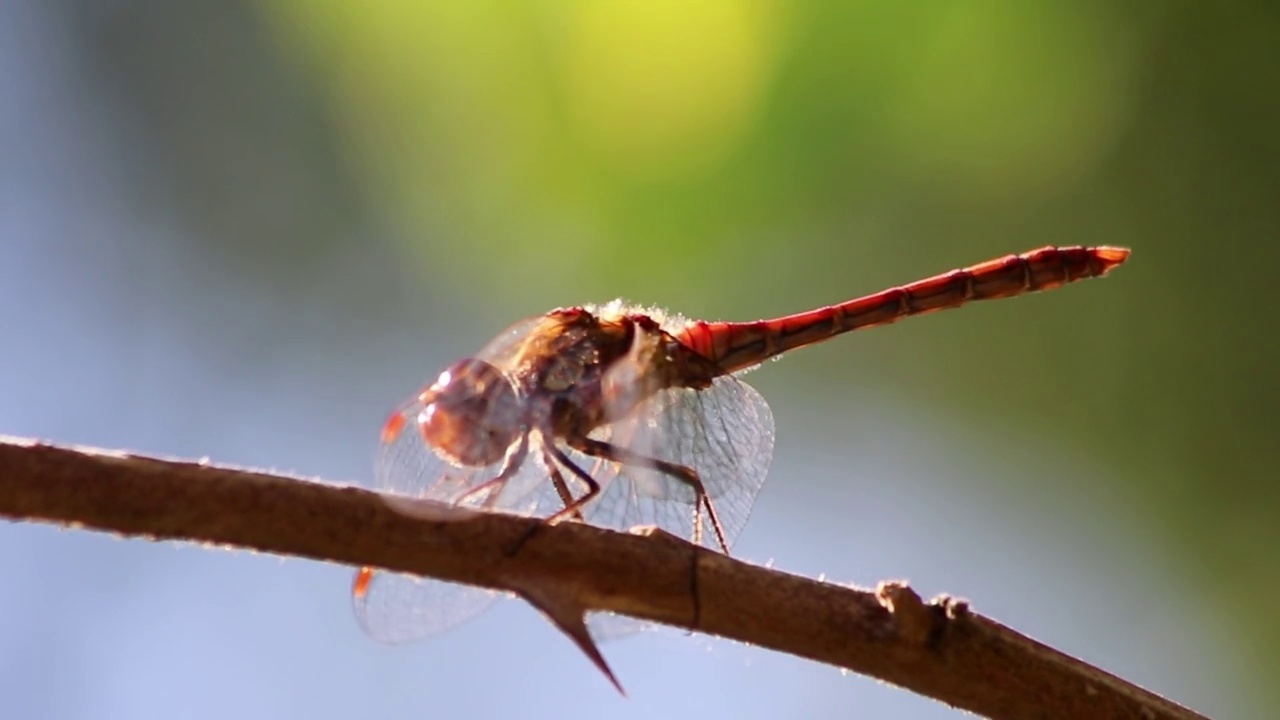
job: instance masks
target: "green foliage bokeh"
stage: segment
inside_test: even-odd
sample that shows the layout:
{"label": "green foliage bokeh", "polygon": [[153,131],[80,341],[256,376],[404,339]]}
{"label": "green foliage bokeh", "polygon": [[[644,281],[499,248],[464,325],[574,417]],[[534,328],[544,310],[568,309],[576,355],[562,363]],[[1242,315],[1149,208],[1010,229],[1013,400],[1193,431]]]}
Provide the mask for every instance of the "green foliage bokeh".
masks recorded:
{"label": "green foliage bokeh", "polygon": [[[1265,3],[929,2],[561,2],[415,3],[276,0],[265,5],[272,27],[325,90],[348,151],[385,207],[421,238],[403,251],[428,281],[479,289],[497,320],[552,305],[627,296],[696,314],[747,319],[804,309],[998,255],[1047,245],[1110,244],[1133,247],[1134,258],[1109,281],[1060,302],[1012,303],[963,325],[940,322],[862,346],[858,359],[886,383],[966,417],[990,416],[1061,435],[1068,446],[1122,469],[1134,504],[1124,511],[1150,531],[1225,616],[1241,618],[1240,638],[1264,688],[1280,676],[1280,626],[1268,600],[1280,594],[1280,502],[1274,444],[1280,421],[1272,268],[1280,261],[1280,63],[1276,62],[1280,11]],[[811,364],[793,381],[815,387],[840,380],[841,368]],[[979,348],[968,338],[977,324],[987,329]]]}

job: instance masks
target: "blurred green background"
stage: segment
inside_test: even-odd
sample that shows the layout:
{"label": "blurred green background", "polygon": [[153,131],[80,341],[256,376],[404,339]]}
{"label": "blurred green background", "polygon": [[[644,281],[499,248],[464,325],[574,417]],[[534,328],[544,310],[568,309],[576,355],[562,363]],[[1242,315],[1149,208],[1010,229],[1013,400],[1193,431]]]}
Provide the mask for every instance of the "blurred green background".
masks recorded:
{"label": "blurred green background", "polygon": [[[1044,2],[595,2],[357,3],[268,3],[273,28],[330,102],[337,134],[377,201],[412,229],[404,255],[436,283],[446,276],[501,318],[549,305],[622,295],[706,316],[745,319],[803,309],[994,255],[1050,244],[1115,244],[1135,248],[1134,260],[1106,286],[903,328],[859,344],[856,383],[891,387],[894,394],[939,405],[951,422],[1014,425],[1056,435],[1071,451],[1123,469],[1128,519],[1153,535],[1182,568],[1188,592],[1210,594],[1217,612],[1241,621],[1240,645],[1271,688],[1280,671],[1280,624],[1271,612],[1280,584],[1280,485],[1273,443],[1280,424],[1280,375],[1271,314],[1280,224],[1280,22],[1269,4]],[[792,361],[787,384],[808,383],[814,393],[848,380],[847,349]],[[1031,503],[1037,479],[1030,467],[1022,486],[1000,489]]]}
{"label": "blurred green background", "polygon": [[[927,317],[799,353],[750,377],[775,407],[779,452],[763,497],[798,548],[836,546],[841,554],[889,552],[857,535],[803,536],[812,513],[843,517],[834,527],[868,522],[867,497],[895,484],[904,493],[896,532],[919,536],[947,566],[989,565],[1026,542],[1052,542],[1086,568],[1062,576],[1045,560],[1043,598],[984,587],[976,609],[1021,608],[1009,621],[1051,615],[1067,634],[1039,637],[1127,677],[1144,659],[1121,662],[1070,636],[1074,601],[1108,609],[1111,626],[1091,629],[1125,645],[1126,623],[1174,603],[1194,608],[1165,625],[1184,677],[1200,677],[1200,692],[1172,681],[1155,689],[1203,709],[1226,697],[1237,714],[1280,703],[1280,479],[1275,468],[1280,392],[1274,313],[1280,252],[1280,6],[1262,2],[803,2],[700,0],[426,3],[272,0],[256,4],[138,0],[109,4],[59,2],[44,17],[101,101],[81,111],[123,129],[111,136],[140,215],[160,214],[175,240],[119,239],[120,253],[180,255],[185,274],[138,292],[148,306],[187,302],[191,276],[249,300],[201,310],[215,321],[178,333],[192,354],[223,358],[227,377],[279,362],[274,379],[356,402],[351,377],[387,372],[377,394],[364,388],[351,447],[367,452],[380,415],[451,356],[476,348],[508,322],[552,307],[624,297],[707,319],[752,319],[808,309],[996,256],[1051,245],[1126,245],[1135,253],[1113,276],[1040,296]],[[1136,568],[1091,572],[1117,556],[1159,568],[1160,580],[1112,605],[1112,584]],[[854,578],[863,585],[896,573],[927,580],[925,592],[976,593],[966,580],[891,563]],[[947,518],[950,509],[1004,522],[975,556],[948,561],[970,547]],[[256,462],[299,465],[332,476],[301,449],[291,456],[246,451]],[[106,442],[99,434],[11,422],[7,430]],[[420,367],[417,377],[369,367],[375,354]],[[212,455],[209,443],[188,439],[145,449]],[[298,358],[330,355],[328,374],[290,372]],[[283,319],[247,334],[240,323],[274,309]],[[777,555],[775,536],[752,537],[755,556]],[[926,453],[939,458],[926,478],[908,461]],[[376,348],[339,364],[336,346]],[[824,452],[825,474],[810,470],[811,452]],[[1047,541],[1038,526],[1064,523]],[[112,440],[138,447],[138,434]]]}

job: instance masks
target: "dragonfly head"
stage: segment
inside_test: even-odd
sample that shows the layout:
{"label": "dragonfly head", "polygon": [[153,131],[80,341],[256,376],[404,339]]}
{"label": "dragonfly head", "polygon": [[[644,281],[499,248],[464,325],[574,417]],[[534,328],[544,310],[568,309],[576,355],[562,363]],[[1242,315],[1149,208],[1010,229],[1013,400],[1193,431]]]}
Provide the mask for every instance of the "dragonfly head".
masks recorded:
{"label": "dragonfly head", "polygon": [[481,467],[501,461],[509,448],[523,433],[521,405],[511,381],[494,366],[481,360],[465,359],[452,364],[421,397],[424,406],[418,418],[421,435],[439,456],[457,465]]}

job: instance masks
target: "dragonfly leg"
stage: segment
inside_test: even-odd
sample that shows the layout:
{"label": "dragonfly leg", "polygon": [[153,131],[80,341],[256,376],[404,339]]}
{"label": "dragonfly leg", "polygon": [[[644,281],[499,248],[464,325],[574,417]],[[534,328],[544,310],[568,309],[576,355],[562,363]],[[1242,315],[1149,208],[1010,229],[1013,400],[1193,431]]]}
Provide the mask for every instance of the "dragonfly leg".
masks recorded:
{"label": "dragonfly leg", "polygon": [[[543,453],[543,462],[548,468],[553,485],[566,510],[574,505],[575,501],[554,457],[544,448]],[[573,515],[574,520],[583,522],[584,518],[579,508],[575,508]]]}
{"label": "dragonfly leg", "polygon": [[478,485],[466,491],[454,500],[452,504],[461,505],[466,501],[484,492],[497,488],[485,498],[483,505],[484,509],[490,509],[497,500],[503,485],[511,479],[523,464],[528,454],[528,433],[522,435],[519,442],[513,445],[507,454],[502,468],[497,476]]}
{"label": "dragonfly leg", "polygon": [[566,486],[557,485],[557,491],[561,494],[561,499],[566,501],[566,506],[546,519],[547,524],[554,524],[570,516],[582,520],[581,508],[598,495],[601,490],[599,483],[589,474],[582,469],[560,450],[550,443],[544,448],[554,463],[548,463],[553,469],[553,482],[559,474],[554,472],[557,464],[567,469],[587,485],[587,492],[577,499],[573,499]]}
{"label": "dragonfly leg", "polygon": [[[528,445],[528,433],[521,436],[520,442],[512,446],[499,473],[495,478],[488,480],[465,492],[452,502],[458,506],[469,499],[493,488],[499,488],[514,476],[527,457]],[[367,593],[376,571],[373,567],[365,566],[358,570],[353,581],[353,595],[358,598],[363,597]],[[485,508],[490,508],[497,498],[499,492],[491,492],[483,504]]]}
{"label": "dragonfly leg", "polygon": [[[559,467],[562,463],[578,476],[583,478],[589,487],[595,486],[598,494],[598,484],[588,475],[561,453],[555,452],[544,445],[542,452],[542,461],[548,471],[553,485],[565,508],[545,519],[547,524],[553,524],[568,516],[577,521],[585,521],[580,507],[592,496],[590,493],[579,500],[575,500]],[[514,556],[544,525],[535,525],[517,542],[509,554]]]}
{"label": "dragonfly leg", "polygon": [[609,443],[585,437],[573,437],[566,440],[571,447],[585,454],[624,464],[640,466],[659,471],[691,487],[696,494],[694,528],[694,544],[701,544],[701,509],[705,508],[718,542],[724,553],[729,555],[729,547],[718,516],[702,481],[697,471],[689,467],[643,455]]}

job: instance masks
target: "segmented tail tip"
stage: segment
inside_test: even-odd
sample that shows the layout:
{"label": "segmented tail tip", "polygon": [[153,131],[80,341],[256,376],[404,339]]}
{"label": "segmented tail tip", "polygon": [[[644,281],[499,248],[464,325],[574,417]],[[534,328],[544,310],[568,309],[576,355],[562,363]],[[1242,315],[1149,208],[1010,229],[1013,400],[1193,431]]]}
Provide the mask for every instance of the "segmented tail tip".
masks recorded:
{"label": "segmented tail tip", "polygon": [[1099,246],[1094,249],[1093,254],[1101,266],[1098,276],[1106,275],[1109,271],[1123,263],[1127,260],[1131,252],[1130,249],[1126,248],[1107,246]]}

